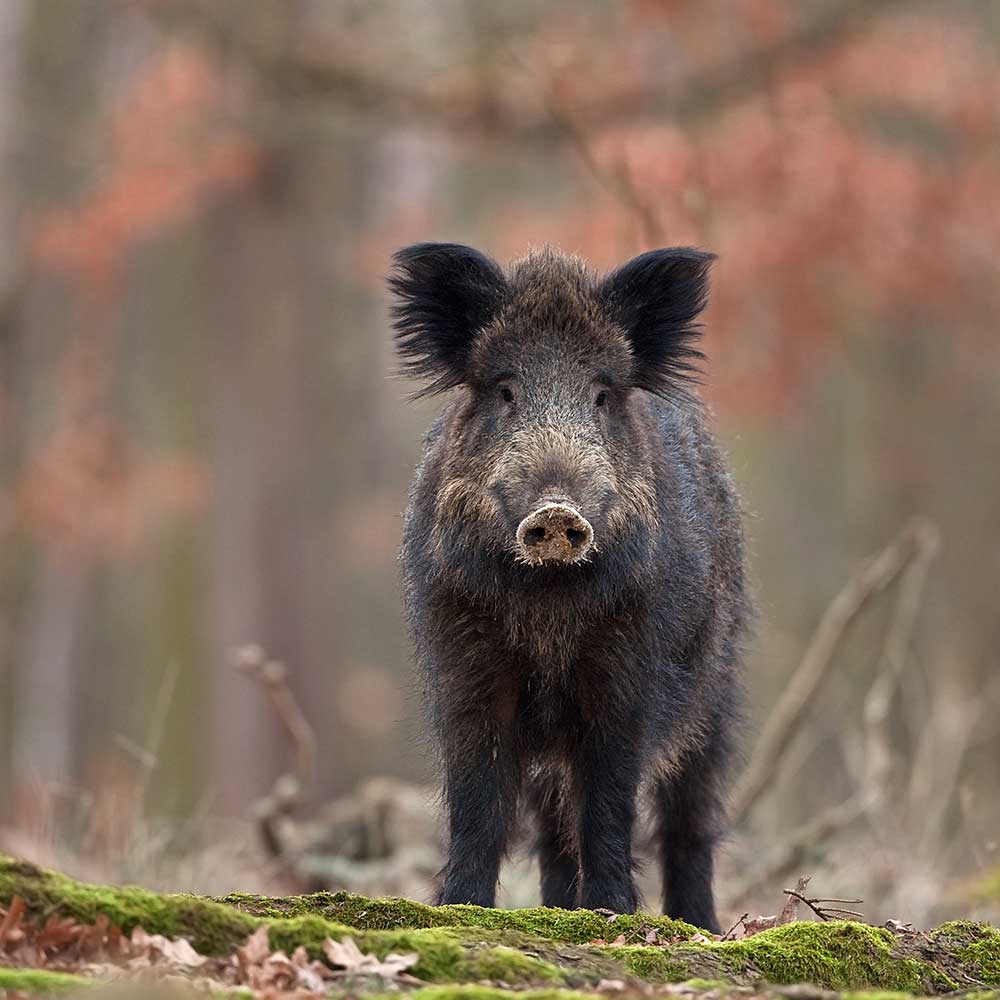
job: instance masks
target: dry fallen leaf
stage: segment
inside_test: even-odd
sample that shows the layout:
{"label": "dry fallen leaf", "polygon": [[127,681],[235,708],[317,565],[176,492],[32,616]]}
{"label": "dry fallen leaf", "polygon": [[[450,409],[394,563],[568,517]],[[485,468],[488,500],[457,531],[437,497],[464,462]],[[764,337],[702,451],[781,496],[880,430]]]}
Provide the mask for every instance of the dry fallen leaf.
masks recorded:
{"label": "dry fallen leaf", "polygon": [[267,997],[280,995],[287,996],[290,990],[292,996],[323,995],[327,992],[325,981],[333,977],[334,973],[322,962],[310,959],[304,946],[297,947],[290,958],[284,951],[279,950],[272,952],[269,943],[269,928],[265,925],[256,930],[230,960],[228,967],[238,982]]}
{"label": "dry fallen leaf", "polygon": [[[79,957],[96,961],[120,958],[128,952],[131,942],[125,938],[118,926],[113,924],[105,915],[100,914],[93,925],[76,925],[75,930],[70,926],[61,926],[54,917],[50,917],[39,939],[47,932],[57,938],[59,934],[76,933],[76,952]],[[68,925],[72,925],[73,921],[63,921]]]}
{"label": "dry fallen leaf", "polygon": [[777,926],[778,922],[778,915],[765,916],[759,915],[743,921],[744,929],[744,937],[748,937],[770,928]]}
{"label": "dry fallen leaf", "polygon": [[267,925],[262,925],[249,936],[243,946],[237,949],[237,954],[242,962],[248,965],[257,965],[264,961],[270,954],[269,929]]}
{"label": "dry fallen leaf", "polygon": [[[4,914],[0,924],[0,948],[3,948],[8,938],[12,940],[20,940],[18,926],[25,910],[24,900],[19,896],[15,895],[12,899],[9,908]],[[18,938],[14,937],[14,933],[18,933]]]}
{"label": "dry fallen leaf", "polygon": [[291,961],[296,971],[298,985],[313,992],[326,993],[325,981],[333,974],[322,962],[310,960],[306,949],[300,945],[294,950]]}
{"label": "dry fallen leaf", "polygon": [[207,958],[199,954],[185,938],[169,939],[162,935],[150,935],[141,927],[137,927],[133,930],[130,940],[133,955],[128,964],[132,968],[138,968],[150,965],[165,965],[176,970],[187,970],[197,968],[206,962]]}
{"label": "dry fallen leaf", "polygon": [[352,938],[347,937],[338,942],[327,938],[323,945],[324,953],[332,965],[343,968],[348,975],[376,975],[386,978],[395,978],[417,963],[419,956],[414,953],[391,953],[382,960],[373,955],[362,953]]}

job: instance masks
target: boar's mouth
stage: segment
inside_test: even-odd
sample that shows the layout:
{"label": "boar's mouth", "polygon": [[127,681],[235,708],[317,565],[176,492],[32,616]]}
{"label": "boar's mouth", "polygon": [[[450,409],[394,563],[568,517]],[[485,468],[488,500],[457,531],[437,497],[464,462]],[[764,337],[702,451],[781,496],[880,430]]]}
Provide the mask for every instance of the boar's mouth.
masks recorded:
{"label": "boar's mouth", "polygon": [[526,516],[518,525],[515,536],[519,561],[535,566],[546,563],[559,564],[571,564],[586,561],[594,549],[594,532],[591,524],[576,508],[567,502],[545,502]]}

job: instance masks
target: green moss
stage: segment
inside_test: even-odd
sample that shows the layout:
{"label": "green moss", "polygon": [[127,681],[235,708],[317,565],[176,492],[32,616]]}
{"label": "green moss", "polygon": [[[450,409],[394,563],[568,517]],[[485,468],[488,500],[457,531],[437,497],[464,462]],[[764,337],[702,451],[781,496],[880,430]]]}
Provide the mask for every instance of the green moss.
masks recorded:
{"label": "green moss", "polygon": [[540,959],[526,955],[514,948],[501,946],[481,950],[469,962],[469,978],[475,980],[484,980],[497,981],[513,986],[525,984],[537,985],[543,983],[561,985],[566,982],[566,976],[559,967]]}
{"label": "green moss", "polygon": [[668,983],[683,981],[690,977],[692,971],[684,963],[677,961],[672,952],[663,948],[648,946],[616,946],[603,949],[608,953],[620,961],[630,975],[653,982]]}
{"label": "green moss", "polygon": [[976,939],[957,952],[958,959],[969,966],[969,974],[990,986],[1000,986],[1000,930],[974,925]]}
{"label": "green moss", "polygon": [[905,992],[891,991],[861,990],[863,991],[846,991],[840,995],[840,1000],[913,1000],[913,995]]}
{"label": "green moss", "polygon": [[544,942],[540,939],[472,928],[421,928],[413,930],[361,931],[341,924],[333,924],[316,915],[275,920],[270,923],[269,937],[271,946],[289,952],[301,944],[314,956],[321,957],[324,938],[352,937],[362,951],[383,958],[392,952],[415,952],[420,958],[411,971],[417,977],[430,982],[458,982],[484,979],[501,980],[512,985],[529,984],[565,983],[566,976],[557,964],[525,953],[525,949],[544,949]]}
{"label": "green moss", "polygon": [[[110,984],[101,979],[38,969],[11,969],[0,967],[0,998],[10,994],[19,994],[42,997],[76,994],[104,986],[108,989],[93,993],[94,997],[127,999],[135,996],[129,991],[127,980],[120,980]],[[253,1000],[253,995],[249,990],[221,987],[217,990],[199,990],[196,995],[207,1000]],[[177,1000],[188,995],[165,984],[161,986],[152,985],[147,982],[142,987],[142,996],[148,1000]]]}
{"label": "green moss", "polygon": [[[921,991],[927,972],[923,964],[914,959],[893,956],[895,938],[889,930],[847,921],[831,921],[826,923],[797,922],[768,930],[742,941],[718,944],[712,947],[723,957],[723,968],[742,976],[755,973],[765,980],[778,984],[811,983],[831,989],[853,989],[875,987],[911,993]],[[694,946],[683,946],[677,950],[681,953]]]}
{"label": "green moss", "polygon": [[966,988],[970,986],[1000,986],[1000,930],[991,926],[970,921],[959,920],[943,923],[929,935],[925,951],[935,957],[938,964],[943,966]]}
{"label": "green moss", "polygon": [[0,857],[0,901],[7,901],[14,895],[21,895],[31,912],[59,912],[85,923],[93,923],[101,913],[128,934],[136,925],[169,936],[187,936],[197,950],[205,954],[223,954],[253,931],[262,921],[213,901],[185,894],[160,894],[133,887],[110,887],[86,885],[26,863]]}
{"label": "green moss", "polygon": [[[370,900],[344,893],[323,893],[285,899],[237,895],[218,900],[79,884],[65,877],[0,857],[0,904],[20,894],[33,914],[61,913],[89,923],[102,913],[128,933],[140,923],[151,933],[188,937],[203,954],[225,954],[263,923],[269,924],[271,945],[289,953],[301,944],[314,957],[321,957],[324,939],[353,937],[362,951],[384,957],[391,952],[415,952],[420,957],[412,973],[426,982],[442,985],[490,981],[520,987],[593,987],[602,979],[637,978],[656,983],[691,982],[693,977],[715,984],[704,988],[718,995],[723,982],[730,996],[749,985],[760,993],[760,983],[810,983],[829,989],[886,991],[865,1000],[890,1000],[889,994],[938,993],[1000,984],[1000,932],[983,925],[961,921],[943,925],[929,935],[894,935],[888,930],[850,922],[794,923],[737,942],[692,943],[690,926],[677,921],[634,915],[607,919],[599,913],[538,908],[508,912],[471,906],[433,907],[400,899]],[[668,944],[652,946],[644,943],[651,928]],[[589,946],[588,941],[617,939],[621,934],[625,944]]]}
{"label": "green moss", "polygon": [[391,952],[415,951],[420,957],[412,972],[421,979],[437,982],[495,979],[514,984],[562,983],[565,978],[558,965],[517,951],[513,944],[540,950],[548,942],[540,938],[510,941],[505,933],[471,926],[365,931],[312,914],[268,919],[248,914],[220,902],[185,895],[152,893],[141,889],[88,886],[19,862],[0,860],[0,901],[21,894],[31,912],[59,912],[90,924],[102,913],[127,933],[140,924],[149,932],[188,937],[196,949],[205,954],[225,954],[261,924],[268,923],[271,946],[290,952],[302,944],[313,957],[322,957],[322,942],[328,937],[336,939],[352,936],[362,950],[383,957]]}
{"label": "green moss", "polygon": [[[477,985],[449,985],[426,987],[406,995],[413,1000],[512,1000],[510,991],[502,988]],[[594,994],[562,989],[536,989],[516,992],[516,1000],[594,1000]],[[370,1000],[398,1000],[400,993],[395,993],[370,998]]]}
{"label": "green moss", "polygon": [[[686,996],[711,994],[714,998],[733,997],[750,997],[754,1000],[785,1000],[786,996],[780,989],[752,989],[735,987],[731,982],[715,979],[689,979],[676,984],[670,990],[671,995]],[[479,985],[447,985],[421,988],[407,995],[410,1000],[511,1000],[510,990]],[[594,1000],[595,993],[563,989],[535,989],[516,992],[517,1000]],[[915,1000],[911,994],[891,991],[848,991],[838,994],[828,994],[831,1000]],[[1000,1000],[1000,990],[961,993],[961,1000]],[[648,992],[638,986],[615,996],[623,999],[648,997]],[[400,993],[371,995],[366,1000],[398,1000]]]}
{"label": "green moss", "polygon": [[662,938],[688,938],[697,930],[692,925],[667,917],[656,917],[640,914],[615,916],[612,920],[592,911],[540,907],[517,910],[499,910],[464,904],[433,906],[400,898],[371,899],[342,892],[332,893],[324,892],[304,896],[280,898],[233,893],[219,900],[257,917],[278,918],[313,914],[357,929],[372,930],[399,928],[462,927],[477,927],[494,930],[517,930],[555,941],[582,943],[595,939],[613,938],[623,934],[641,939],[649,929],[655,929]]}
{"label": "green moss", "polygon": [[66,993],[86,987],[94,985],[94,980],[78,976],[44,970],[24,969],[11,969],[0,967],[0,991],[20,992],[33,995],[44,996]]}

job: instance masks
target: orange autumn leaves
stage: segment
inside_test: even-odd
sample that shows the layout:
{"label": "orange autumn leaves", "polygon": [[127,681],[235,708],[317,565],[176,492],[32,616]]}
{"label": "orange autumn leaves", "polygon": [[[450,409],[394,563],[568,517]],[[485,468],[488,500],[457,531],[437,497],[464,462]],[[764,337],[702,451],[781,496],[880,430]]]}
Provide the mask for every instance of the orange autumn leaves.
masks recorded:
{"label": "orange autumn leaves", "polygon": [[[650,243],[650,226],[636,208],[654,220],[659,242],[707,244],[720,255],[708,324],[712,395],[728,409],[764,414],[788,405],[853,331],[900,328],[919,321],[948,326],[951,337],[977,336],[953,321],[958,314],[979,330],[1000,305],[994,250],[1000,239],[1000,61],[974,10],[889,5],[882,14],[853,5],[848,28],[799,47],[786,45],[820,8],[781,1],[634,0],[596,16],[556,3],[518,41],[518,57],[497,70],[496,101],[518,103],[526,122],[563,114],[583,131],[591,158],[613,183],[597,183],[580,163],[581,190],[542,200],[514,193],[491,221],[490,248],[501,257],[521,253],[529,245],[551,241],[609,267]],[[216,54],[173,39],[138,73],[106,124],[108,161],[99,179],[76,201],[54,207],[36,220],[29,245],[35,261],[74,276],[92,293],[112,297],[131,247],[203,209],[215,196],[248,186],[259,171],[261,151],[245,130],[255,90],[223,81]],[[374,284],[393,245],[441,231],[448,206],[432,185],[395,209],[382,234],[360,233],[359,269]],[[726,96],[705,113],[691,112],[685,95],[711,92],[721,79]],[[469,175],[488,165],[490,151],[467,145]],[[559,155],[573,163],[573,141],[565,141]],[[623,177],[638,197],[619,197]],[[772,48],[779,53],[771,63],[758,57]],[[369,125],[381,128],[375,106]]]}
{"label": "orange autumn leaves", "polygon": [[38,537],[58,540],[66,552],[122,554],[133,548],[148,528],[166,515],[194,511],[204,502],[205,479],[197,461],[184,455],[148,455],[141,452],[107,411],[115,348],[114,305],[130,254],[139,243],[195,215],[216,195],[246,187],[257,173],[257,146],[227,122],[223,84],[210,59],[192,46],[170,45],[136,77],[105,124],[107,161],[89,189],[76,199],[50,207],[30,224],[27,252],[34,265],[64,273],[83,292],[81,307],[88,327],[66,350],[53,373],[56,404],[50,430],[32,451],[17,480],[13,508],[15,523]]}
{"label": "orange autumn leaves", "polygon": [[35,221],[31,243],[32,256],[43,265],[58,268],[79,279],[92,294],[111,295],[117,288],[129,250],[138,242],[191,215],[213,195],[246,186],[255,176],[258,164],[257,148],[241,131],[225,123],[226,104],[222,83],[211,61],[196,48],[172,44],[138,76],[106,126],[108,159],[93,187],[77,202],[52,208]]}
{"label": "orange autumn leaves", "polygon": [[[630,4],[615,27],[598,37],[585,25],[569,21],[550,60],[543,45],[535,55],[558,78],[557,98],[585,132],[590,152],[606,179],[625,176],[656,224],[662,243],[707,245],[720,254],[708,323],[712,394],[727,410],[761,414],[785,407],[852,335],[930,322],[973,345],[1000,304],[994,249],[1000,242],[1000,62],[981,25],[969,11],[894,8],[884,16],[863,16],[841,37],[776,59],[757,81],[747,78],[711,111],[677,120],[673,114],[687,88],[704,86],[759,50],[792,34],[810,14],[775,0],[720,6],[651,1]],[[505,216],[502,247],[516,253],[526,242],[551,241],[568,247],[607,267],[650,241],[628,200],[584,175],[586,204],[575,198],[538,217],[537,209]],[[628,87],[602,88],[602,75],[613,65],[627,66]]]}
{"label": "orange autumn leaves", "polygon": [[138,453],[116,424],[99,416],[76,422],[67,422],[57,427],[23,469],[14,494],[17,523],[37,537],[60,541],[64,553],[122,556],[132,551],[148,529],[165,516],[197,511],[204,501],[206,485],[198,463],[182,455],[149,456]]}

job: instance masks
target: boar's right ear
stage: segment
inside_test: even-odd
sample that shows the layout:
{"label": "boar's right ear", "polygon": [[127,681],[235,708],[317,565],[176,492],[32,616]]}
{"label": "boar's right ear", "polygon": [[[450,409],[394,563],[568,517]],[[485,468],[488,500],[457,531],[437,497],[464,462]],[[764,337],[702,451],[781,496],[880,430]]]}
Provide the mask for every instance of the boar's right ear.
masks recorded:
{"label": "boar's right ear", "polygon": [[394,266],[387,282],[397,301],[392,310],[398,351],[405,374],[430,381],[416,396],[430,395],[458,386],[466,380],[469,355],[475,336],[498,312],[506,286],[504,275],[497,263],[472,248],[458,244],[424,243],[402,248],[393,257]]}
{"label": "boar's right ear", "polygon": [[623,329],[631,345],[634,361],[633,385],[662,396],[683,394],[687,385],[697,381],[702,354],[695,346],[701,329],[696,320],[707,303],[708,275],[715,254],[687,247],[678,247],[651,251],[638,256],[607,276],[600,286],[601,297],[612,316]]}

